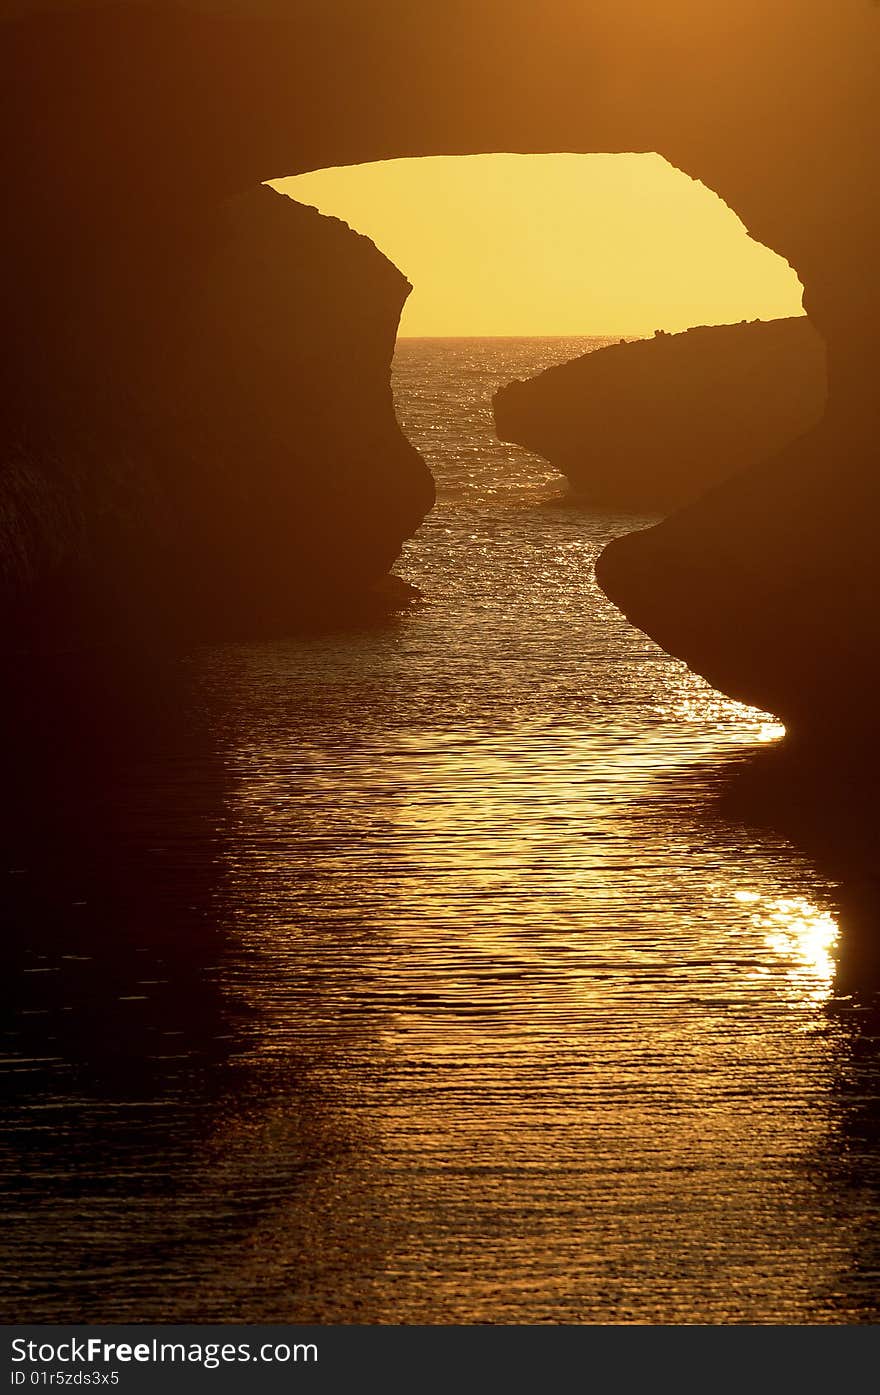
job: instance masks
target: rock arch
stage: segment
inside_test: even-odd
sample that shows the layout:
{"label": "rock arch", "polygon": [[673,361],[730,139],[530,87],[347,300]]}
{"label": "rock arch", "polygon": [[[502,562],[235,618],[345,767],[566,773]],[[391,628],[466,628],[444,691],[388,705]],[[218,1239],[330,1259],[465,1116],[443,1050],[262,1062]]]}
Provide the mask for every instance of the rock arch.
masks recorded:
{"label": "rock arch", "polygon": [[[110,4],[89,8],[74,1],[58,10],[6,4],[2,64],[7,191],[16,212],[3,237],[9,351],[0,402],[6,444],[0,555],[5,624],[29,633],[42,615],[61,625],[88,612],[100,629],[122,594],[125,624],[133,613],[220,615],[236,626],[287,623],[290,596],[350,591],[380,576],[431,500],[430,481],[393,423],[386,369],[405,283],[373,249],[332,223],[291,211],[284,229],[262,181],[320,166],[432,153],[654,150],[722,194],[756,238],[788,257],[806,285],[806,307],[830,346],[830,424],[869,420],[877,291],[878,204],[871,182],[878,122],[874,94],[880,18],[866,0],[744,0],[728,13],[695,0],[592,0],[451,0],[424,6],[398,0],[273,3]],[[283,288],[273,313],[270,286]]]}

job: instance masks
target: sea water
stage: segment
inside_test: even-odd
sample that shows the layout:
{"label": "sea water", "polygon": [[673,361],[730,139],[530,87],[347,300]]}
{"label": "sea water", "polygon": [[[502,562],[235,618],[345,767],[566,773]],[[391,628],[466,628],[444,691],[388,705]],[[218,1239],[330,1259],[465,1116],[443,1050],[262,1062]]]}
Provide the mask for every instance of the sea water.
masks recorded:
{"label": "sea water", "polygon": [[385,623],[281,642],[203,647],[185,661],[198,739],[171,714],[137,752],[109,753],[101,770],[66,767],[7,841],[7,1028],[3,1044],[4,1302],[8,1320],[591,1323],[876,1322],[876,1065],[866,1004],[840,986],[836,887],[784,837],[728,820],[717,800],[726,777],[783,736],[775,718],[726,699],[631,627],[596,587],[594,559],[609,539],[655,520],[572,507],[553,466],[494,438],[490,400],[495,387],[602,344],[601,340],[401,340],[393,369],[398,418],[437,476],[438,506],[404,550],[396,570],[423,590],[424,603]]}

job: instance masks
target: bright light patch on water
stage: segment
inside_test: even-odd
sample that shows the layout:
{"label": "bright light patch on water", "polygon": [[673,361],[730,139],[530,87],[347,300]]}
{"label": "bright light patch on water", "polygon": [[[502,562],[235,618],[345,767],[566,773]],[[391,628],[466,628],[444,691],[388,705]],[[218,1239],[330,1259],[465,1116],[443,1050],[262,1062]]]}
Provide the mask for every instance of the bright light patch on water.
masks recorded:
{"label": "bright light patch on water", "polygon": [[[389,622],[273,643],[211,647],[192,657],[193,680],[219,756],[151,754],[117,790],[121,859],[146,846],[148,926],[89,937],[91,908],[70,907],[17,982],[7,1053],[23,1076],[0,1151],[10,1193],[4,1217],[16,1303],[59,1320],[414,1323],[876,1323],[877,1092],[870,1017],[839,969],[852,929],[837,911],[835,887],[781,835],[727,819],[718,801],[726,779],[783,734],[772,718],[724,698],[630,627],[594,583],[594,558],[611,536],[652,521],[567,508],[552,468],[493,438],[489,401],[493,387],[597,343],[577,341],[403,343],[394,366],[397,412],[439,477],[439,506],[405,548],[398,570],[425,589],[427,604]],[[88,1050],[96,977],[127,997],[103,1094],[75,1055],[40,1064],[27,1032],[62,1033],[78,1003],[81,1048]],[[54,1181],[37,1207],[21,1161]]]}

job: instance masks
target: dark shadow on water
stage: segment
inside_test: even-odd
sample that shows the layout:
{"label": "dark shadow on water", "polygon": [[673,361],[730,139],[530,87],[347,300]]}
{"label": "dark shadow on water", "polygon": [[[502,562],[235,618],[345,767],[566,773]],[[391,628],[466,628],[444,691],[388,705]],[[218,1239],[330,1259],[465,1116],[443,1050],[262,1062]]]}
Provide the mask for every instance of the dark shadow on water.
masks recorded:
{"label": "dark shadow on water", "polygon": [[857,753],[814,748],[788,740],[746,751],[719,764],[692,765],[672,782],[681,794],[695,788],[700,794],[689,801],[712,823],[725,822],[781,835],[809,857],[819,874],[836,886],[834,911],[841,932],[838,963],[838,989],[868,1002],[880,991],[880,833],[876,817],[876,784],[872,764]]}
{"label": "dark shadow on water", "polygon": [[706,820],[716,825],[719,820],[783,835],[808,858],[832,887],[830,908],[838,928],[835,976],[824,1010],[826,1038],[833,1063],[830,1129],[823,1149],[809,1161],[814,1181],[824,1192],[848,1242],[846,1267],[839,1277],[847,1308],[864,1311],[866,1322],[877,1320],[877,1275],[880,1270],[880,1235],[871,1220],[880,1212],[880,873],[876,808],[876,778],[872,761],[862,752],[813,747],[787,739],[778,745],[753,750],[719,767],[691,767],[681,784],[715,791],[703,807]]}
{"label": "dark shadow on water", "polygon": [[[230,1320],[284,1314],[320,1259],[309,1231],[309,1179],[358,1149],[360,1125],[346,1099],[346,1068],[376,1032],[366,964],[351,962],[349,943],[369,943],[371,915],[349,907],[334,925],[304,920],[305,939],[338,936],[339,954],[311,959],[294,936],[281,987],[282,1045],[266,1063],[254,1058],[261,1025],[243,990],[249,972],[276,973],[272,952],[242,969],[241,915],[272,893],[272,870],[251,856],[237,885],[226,873],[235,860],[229,810],[235,775],[227,755],[243,732],[271,744],[267,702],[240,680],[237,698],[227,693],[223,670],[197,656],[118,664],[56,662],[13,676],[4,697],[4,798],[0,812],[0,1005],[2,1009],[0,1173],[3,1179],[4,1231],[0,1308],[9,1320]],[[841,934],[835,986],[822,1010],[832,1050],[831,1119],[826,1142],[807,1165],[846,1235],[838,1293],[874,1321],[880,1242],[861,1220],[880,1208],[880,890],[874,874],[870,782],[849,766],[844,781],[829,781],[822,763],[783,746],[676,776],[700,791],[686,800],[714,836],[726,820],[775,828],[800,845],[833,882]],[[262,1226],[278,1237],[271,1264],[247,1246]],[[275,738],[296,739],[274,677],[270,691],[281,706]],[[304,862],[301,875],[339,876]],[[328,1039],[328,1021],[346,1034]],[[327,706],[319,683],[312,700]],[[339,1028],[339,1002],[350,1004]]]}
{"label": "dark shadow on water", "polygon": [[[58,660],[18,674],[5,694],[4,719],[15,740],[5,743],[3,761],[4,798],[0,818],[4,973],[0,993],[16,995],[5,1004],[6,1048],[39,1057],[54,1053],[94,1086],[102,1078],[111,1090],[121,1076],[130,1092],[139,1077],[148,1092],[152,1076],[169,1070],[156,1062],[173,1054],[181,1059],[226,1033],[228,1013],[202,971],[223,949],[221,936],[208,911],[219,845],[217,812],[223,795],[224,767],[200,718],[185,668],[171,659],[141,666]],[[184,902],[178,893],[185,883],[190,888]]]}
{"label": "dark shadow on water", "polygon": [[[4,693],[3,799],[0,814],[0,1173],[4,1214],[0,1314],[11,1321],[233,1320],[235,1295],[216,1309],[198,1286],[224,1274],[233,1248],[243,1244],[286,1189],[291,1194],[326,1155],[349,1146],[324,1090],[312,1080],[315,1052],[307,1047],[256,1070],[249,1055],[260,1026],[239,985],[240,950],[224,881],[229,836],[224,810],[231,779],[224,756],[230,714],[200,660],[151,656],[141,661],[53,659],[14,674]],[[307,1020],[325,1015],[306,981],[297,1010]],[[228,1176],[227,1139],[236,1162]]]}

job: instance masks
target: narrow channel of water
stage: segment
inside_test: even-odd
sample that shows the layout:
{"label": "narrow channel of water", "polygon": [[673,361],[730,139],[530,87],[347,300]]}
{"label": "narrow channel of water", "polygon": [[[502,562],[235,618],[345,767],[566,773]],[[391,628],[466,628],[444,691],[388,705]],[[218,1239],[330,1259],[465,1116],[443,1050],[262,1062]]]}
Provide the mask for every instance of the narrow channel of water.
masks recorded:
{"label": "narrow channel of water", "polygon": [[[168,713],[138,758],[110,753],[99,775],[70,767],[9,843],[4,1068],[5,1300],[18,1319],[406,1322],[876,1322],[874,1219],[880,1182],[872,1108],[865,1096],[863,1006],[838,985],[834,889],[785,839],[724,821],[713,803],[723,771],[781,733],[771,718],[722,698],[628,625],[596,588],[592,563],[607,538],[650,521],[590,514],[562,503],[552,468],[493,438],[489,401],[494,387],[601,341],[401,341],[394,371],[399,416],[439,479],[438,507],[406,549],[397,571],[423,587],[429,603],[379,627],[278,643],[204,649],[188,661],[201,742]],[[50,857],[38,844],[47,823],[54,829]]]}

